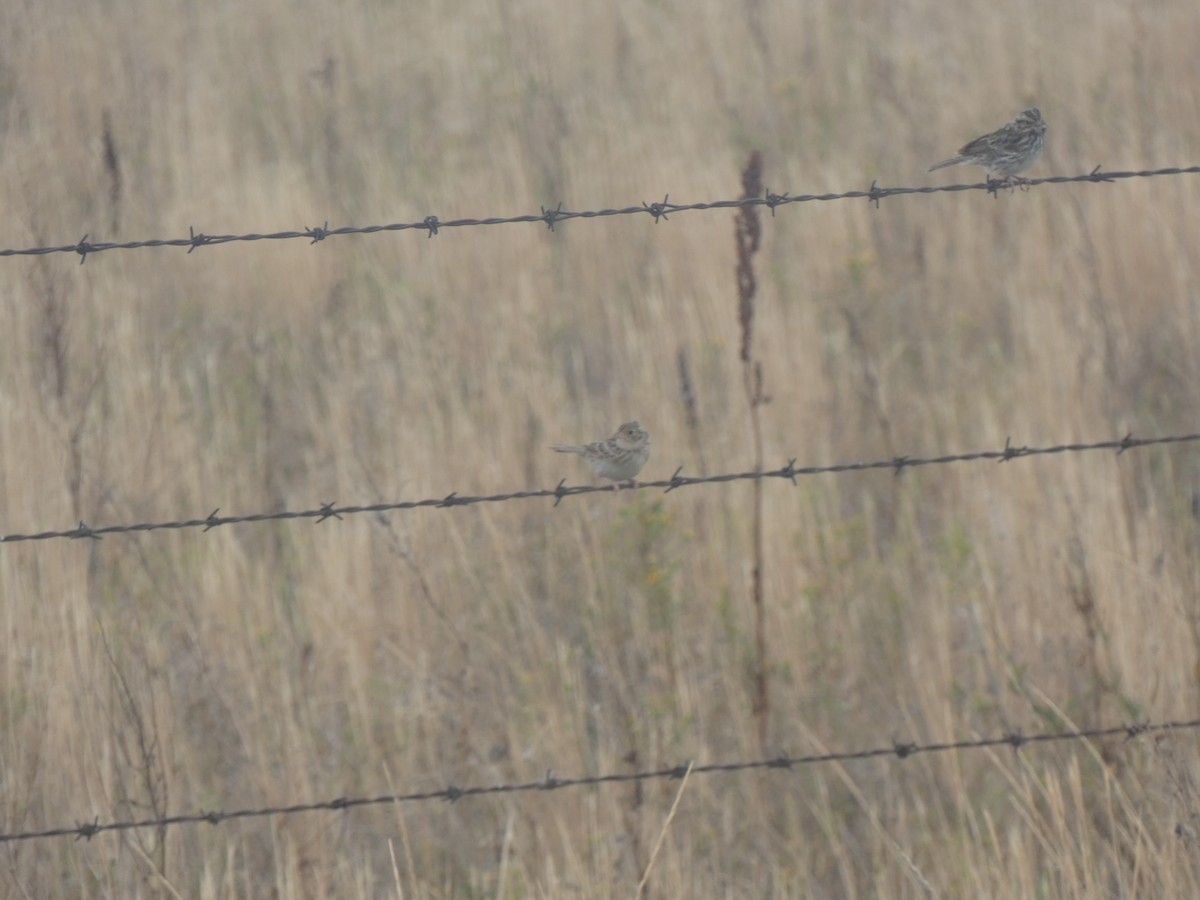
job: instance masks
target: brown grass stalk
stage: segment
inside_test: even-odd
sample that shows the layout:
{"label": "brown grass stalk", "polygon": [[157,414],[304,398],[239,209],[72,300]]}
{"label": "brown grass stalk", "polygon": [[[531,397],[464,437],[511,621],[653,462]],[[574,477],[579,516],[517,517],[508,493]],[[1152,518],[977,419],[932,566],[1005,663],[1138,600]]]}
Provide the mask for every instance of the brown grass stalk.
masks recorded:
{"label": "brown grass stalk", "polygon": [[[738,317],[741,337],[740,354],[743,385],[751,427],[755,471],[763,471],[764,462],[761,409],[768,400],[764,393],[761,362],[753,354],[753,341],[757,286],[752,257],[758,252],[761,239],[761,225],[757,206],[744,206],[737,212],[735,238],[737,259]],[[770,713],[768,676],[769,660],[764,592],[763,503],[763,483],[755,479],[752,483],[752,548],[751,601],[754,615],[755,651],[753,674],[753,706],[760,746],[766,746]],[[763,196],[762,155],[757,151],[752,153],[742,173],[743,198]]]}

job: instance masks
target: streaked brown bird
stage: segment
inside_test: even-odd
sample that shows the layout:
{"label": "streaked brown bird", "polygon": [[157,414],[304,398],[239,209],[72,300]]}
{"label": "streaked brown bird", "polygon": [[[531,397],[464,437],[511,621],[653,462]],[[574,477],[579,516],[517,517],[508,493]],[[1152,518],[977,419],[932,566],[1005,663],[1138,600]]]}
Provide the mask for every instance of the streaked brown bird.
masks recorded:
{"label": "streaked brown bird", "polygon": [[1045,148],[1046,136],[1046,126],[1039,109],[1031,108],[1022,112],[1013,120],[995,131],[975,139],[961,148],[956,156],[933,165],[930,172],[946,167],[961,165],[978,165],[983,167],[989,179],[1009,180],[1035,164]]}
{"label": "streaked brown bird", "polygon": [[650,453],[650,435],[636,420],[621,425],[611,437],[606,440],[580,445],[552,445],[550,449],[562,453],[572,453],[580,455],[590,466],[596,476],[618,483],[627,482],[636,485],[635,478],[648,461]]}

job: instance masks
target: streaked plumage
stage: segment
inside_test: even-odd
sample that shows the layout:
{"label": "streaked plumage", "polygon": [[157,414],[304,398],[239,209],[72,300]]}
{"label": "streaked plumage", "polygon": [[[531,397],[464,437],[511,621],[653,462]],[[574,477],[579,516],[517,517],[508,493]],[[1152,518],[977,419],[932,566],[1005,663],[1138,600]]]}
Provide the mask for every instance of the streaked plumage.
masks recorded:
{"label": "streaked plumage", "polygon": [[650,436],[636,420],[621,425],[613,435],[606,440],[580,445],[552,445],[550,449],[563,453],[579,454],[591,467],[594,473],[599,477],[616,482],[630,481],[635,478],[648,461],[650,453]]}
{"label": "streaked plumage", "polygon": [[1046,125],[1038,109],[1032,108],[1022,112],[1012,121],[993,132],[975,139],[960,149],[957,156],[935,164],[929,171],[957,165],[978,165],[984,168],[989,179],[1009,179],[1034,165],[1044,150],[1046,138]]}

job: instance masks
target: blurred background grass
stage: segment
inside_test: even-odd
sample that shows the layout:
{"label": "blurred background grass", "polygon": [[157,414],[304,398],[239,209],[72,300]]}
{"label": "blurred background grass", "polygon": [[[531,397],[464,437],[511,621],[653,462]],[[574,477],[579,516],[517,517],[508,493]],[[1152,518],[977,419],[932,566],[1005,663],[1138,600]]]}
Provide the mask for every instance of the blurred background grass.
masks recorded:
{"label": "blurred background grass", "polygon": [[[766,747],[755,737],[749,484],[410,513],[395,516],[6,545],[0,553],[0,830],[536,779],[882,745],[1194,716],[1197,694],[1196,453],[1186,447],[827,477],[765,486],[765,584],[773,707]],[[978,179],[977,170],[924,174],[928,165],[1034,104],[1049,121],[1049,150],[1030,176],[1196,163],[1200,96],[1193,88],[1200,13],[1193,3],[771,2],[455,3],[48,3],[0,10],[0,247],[151,238],[491,215],[735,197],[748,153],[763,151],[769,189],[801,193]],[[733,214],[710,212],[442,232],[113,253],[4,259],[0,388],[0,533],[101,524],[544,487],[588,473],[546,444],[594,439],[637,417],[654,435],[647,477],[749,469],[753,458],[738,355]],[[1029,190],[791,206],[764,220],[755,344],[772,401],[764,411],[767,462],[816,465],[874,458],[1196,431],[1199,186],[1180,177]],[[661,896],[1189,896],[1199,888],[1195,735],[970,753],[690,779],[655,866],[653,887]],[[134,832],[5,846],[6,896],[632,896],[679,785],[651,784]],[[689,437],[677,366],[687,356],[699,413],[700,442]]]}

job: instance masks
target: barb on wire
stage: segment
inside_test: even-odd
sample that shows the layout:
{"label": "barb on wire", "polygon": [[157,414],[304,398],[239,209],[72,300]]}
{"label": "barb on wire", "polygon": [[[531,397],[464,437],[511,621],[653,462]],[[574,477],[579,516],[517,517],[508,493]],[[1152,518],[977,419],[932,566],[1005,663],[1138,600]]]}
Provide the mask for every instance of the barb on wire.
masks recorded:
{"label": "barb on wire", "polygon": [[[437,509],[538,498],[554,498],[556,507],[566,496],[595,493],[613,494],[612,485],[566,486],[562,481],[553,488],[479,496],[461,496],[455,491],[443,498],[346,506],[324,503],[315,509],[221,516],[218,507],[205,518],[92,527],[81,521],[70,530],[0,535],[0,544],[57,539],[101,539],[102,535],[200,528],[204,533],[223,525],[294,519],[313,519],[319,524],[331,519],[341,520],[343,516],[427,508]],[[627,490],[665,489],[667,493],[683,487],[757,479],[786,479],[795,485],[796,477],[887,469],[898,475],[908,468],[984,460],[1003,462],[1033,456],[1106,450],[1114,450],[1119,454],[1134,448],[1200,441],[1200,433],[1136,439],[1131,433],[1120,439],[1089,443],[1062,444],[1046,447],[1013,446],[1007,439],[1003,449],[922,458],[903,456],[877,461],[806,467],[797,467],[793,458],[779,469],[693,477],[682,475],[682,467],[666,480],[642,482]]]}
{"label": "barb on wire", "polygon": [[[735,208],[760,205],[769,207],[773,218],[777,207],[794,203],[865,199],[877,207],[882,198],[907,194],[930,194],[969,191],[983,191],[995,195],[1004,184],[996,181],[936,186],[880,188],[873,180],[868,189],[836,193],[791,195],[768,192],[762,197],[690,203],[670,203],[668,195],[661,201],[626,207],[584,211],[563,210],[560,203],[554,208],[541,207],[541,213],[502,217],[445,219],[430,214],[419,221],[358,227],[346,226],[330,229],[328,225],[268,233],[212,235],[197,232],[190,227],[188,237],[120,242],[90,242],[87,234],[74,244],[16,249],[0,249],[0,257],[31,256],[59,253],[78,253],[82,265],[88,255],[110,250],[161,247],[184,247],[191,253],[199,247],[246,241],[304,239],[314,245],[332,237],[412,230],[423,232],[430,238],[438,235],[441,229],[540,222],[553,231],[556,224],[573,219],[649,214],[656,223],[669,220],[669,215],[680,212]],[[1021,180],[1022,189],[1043,184],[1110,183],[1124,179],[1193,174],[1200,174],[1200,165],[1132,171],[1106,172],[1097,167],[1087,174]]]}
{"label": "barb on wire", "polygon": [[1146,734],[1200,728],[1200,720],[1138,723],[1085,730],[1073,730],[1027,735],[1017,732],[989,738],[925,744],[895,742],[889,746],[854,751],[798,756],[783,755],[769,759],[701,765],[686,762],[672,767],[647,771],[559,779],[550,770],[543,779],[531,782],[469,787],[450,786],[432,791],[351,798],[343,797],[317,802],[230,811],[201,811],[161,818],[100,823],[97,819],[68,827],[22,832],[0,833],[0,843],[5,843],[62,837],[90,838],[105,832],[205,823],[217,826],[226,821],[321,811],[343,811],[359,807],[436,800],[455,802],[472,797],[681,778],[690,771],[692,775],[713,775],[759,770],[791,769],[797,766],[892,757],[902,760],[919,754],[974,750],[1007,746],[1016,752],[1029,745],[1124,736],[1129,741]]}

